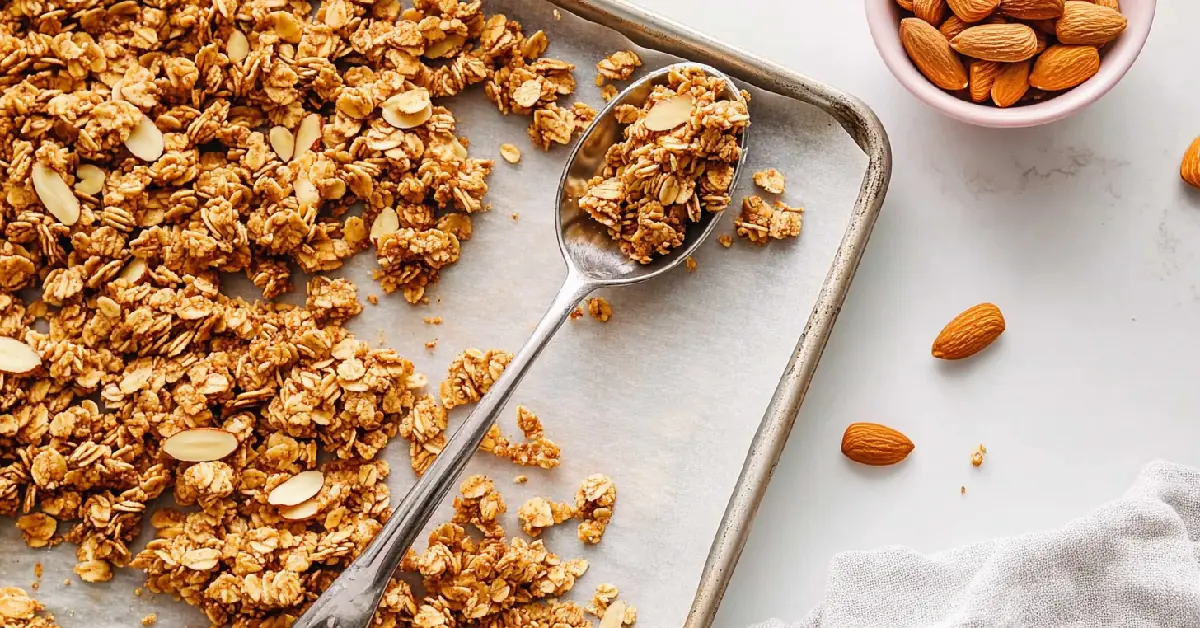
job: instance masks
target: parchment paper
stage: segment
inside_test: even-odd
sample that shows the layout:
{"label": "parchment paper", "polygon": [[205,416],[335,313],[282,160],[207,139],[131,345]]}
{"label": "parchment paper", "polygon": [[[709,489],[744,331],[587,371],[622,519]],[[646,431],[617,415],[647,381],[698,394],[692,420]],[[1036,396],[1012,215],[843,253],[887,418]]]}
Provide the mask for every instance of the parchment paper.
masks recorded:
{"label": "parchment paper", "polygon": [[[563,448],[562,466],[550,471],[520,468],[482,453],[467,470],[494,478],[508,505],[505,525],[509,535],[520,535],[514,512],[526,499],[538,495],[569,502],[583,477],[600,471],[614,478],[618,493],[613,521],[599,546],[583,546],[571,521],[542,534],[549,548],[565,558],[586,557],[592,565],[572,597],[584,604],[600,582],[617,584],[623,599],[639,608],[638,626],[656,628],[682,625],[694,596],[705,559],[760,418],[810,314],[852,211],[868,159],[834,120],[817,108],[752,88],[749,157],[734,198],[715,235],[731,234],[742,196],[753,193],[752,172],[774,166],[787,176],[786,203],[805,207],[803,234],[795,241],[774,241],[761,249],[740,238],[727,250],[713,237],[695,256],[699,269],[690,273],[682,269],[650,282],[601,294],[611,301],[615,314],[607,324],[588,317],[564,325],[526,377],[500,423],[506,434],[516,435],[515,404],[524,404],[543,418],[548,436]],[[349,325],[361,338],[395,348],[427,375],[434,392],[454,354],[470,347],[518,350],[548,305],[566,273],[554,237],[555,187],[569,150],[561,145],[544,154],[526,136],[527,116],[501,116],[477,87],[449,101],[473,154],[497,160],[487,199],[493,211],[474,215],[475,235],[463,245],[461,261],[444,271],[427,307],[411,307],[399,294],[384,295],[372,278],[373,254],[360,254],[338,273],[358,283],[360,300],[375,292],[381,299]],[[66,627],[137,626],[141,617],[156,611],[159,626],[204,626],[208,623],[198,610],[164,596],[132,594],[143,582],[141,571],[122,568],[111,583],[88,586],[73,575],[74,547],[67,543],[49,551],[27,549],[10,519],[0,525],[0,586],[31,586],[36,561],[46,568],[38,596]],[[599,108],[604,103],[594,82],[596,60],[620,49],[636,49],[645,62],[642,72],[678,59],[635,47],[621,35],[563,12],[556,22],[551,4],[540,0],[486,0],[485,9],[521,21],[527,33],[543,28],[551,40],[547,55],[576,63],[577,98]],[[395,505],[413,483],[407,443],[400,439],[386,450]],[[498,146],[508,141],[522,148],[522,161],[514,166],[499,159]],[[453,410],[450,429],[454,431],[470,408]],[[422,323],[425,316],[442,316],[440,327]],[[512,483],[519,472],[530,476],[525,486]],[[452,509],[445,506],[436,521],[447,521]],[[152,537],[147,530],[134,546],[139,548]],[[426,351],[424,342],[437,338],[436,350]]]}

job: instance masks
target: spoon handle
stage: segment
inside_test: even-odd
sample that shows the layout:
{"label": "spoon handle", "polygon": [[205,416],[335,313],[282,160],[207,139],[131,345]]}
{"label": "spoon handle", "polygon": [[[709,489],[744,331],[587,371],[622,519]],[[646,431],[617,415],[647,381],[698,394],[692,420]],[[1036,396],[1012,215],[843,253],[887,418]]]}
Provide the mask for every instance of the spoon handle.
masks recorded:
{"label": "spoon handle", "polygon": [[530,337],[462,425],[449,440],[434,462],[409,491],[371,544],[328,588],[294,624],[292,628],[367,628],[388,582],[404,554],[452,488],[528,368],[581,300],[596,287],[570,272],[559,292]]}

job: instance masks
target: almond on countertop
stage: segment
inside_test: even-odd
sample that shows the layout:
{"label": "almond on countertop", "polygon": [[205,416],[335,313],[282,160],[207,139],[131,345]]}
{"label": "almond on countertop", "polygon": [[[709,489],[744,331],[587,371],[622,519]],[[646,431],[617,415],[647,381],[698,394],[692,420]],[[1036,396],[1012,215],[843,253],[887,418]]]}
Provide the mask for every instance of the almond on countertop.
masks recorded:
{"label": "almond on countertop", "polygon": [[872,466],[889,466],[903,461],[915,447],[911,440],[899,431],[880,424],[872,423],[853,423],[846,428],[841,443],[841,450],[844,455],[855,462]]}
{"label": "almond on countertop", "polygon": [[990,303],[983,303],[970,308],[953,318],[942,330],[934,341],[931,352],[934,358],[953,360],[965,358],[975,354],[995,341],[1005,330],[1005,319],[998,307]]}

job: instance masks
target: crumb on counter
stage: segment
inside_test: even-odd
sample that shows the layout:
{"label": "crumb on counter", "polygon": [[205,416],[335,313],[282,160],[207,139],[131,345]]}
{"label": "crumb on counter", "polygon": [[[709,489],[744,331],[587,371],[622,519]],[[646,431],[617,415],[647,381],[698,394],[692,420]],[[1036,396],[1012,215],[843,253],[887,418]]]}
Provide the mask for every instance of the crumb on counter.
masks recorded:
{"label": "crumb on counter", "polygon": [[608,102],[619,95],[619,90],[614,85],[606,84],[601,87],[601,96],[605,102]]}
{"label": "crumb on counter", "polygon": [[519,474],[514,477],[514,484],[525,484],[528,480],[528,476],[523,474]]}
{"label": "crumb on counter", "polygon": [[519,213],[515,212],[511,214],[511,219],[516,223],[519,219]]}
{"label": "crumb on counter", "polygon": [[569,313],[568,318],[573,321],[579,319],[584,316],[584,311],[581,306],[577,306]]}
{"label": "crumb on counter", "polygon": [[733,242],[733,238],[729,235],[723,234],[718,236],[718,240],[722,247],[727,248],[731,247]]}
{"label": "crumb on counter", "polygon": [[373,305],[378,305],[379,301],[379,297],[375,294],[368,294],[367,299],[368,302]]}
{"label": "crumb on counter", "polygon": [[692,256],[687,256],[685,260],[685,266],[688,272],[694,272],[697,268],[697,263]]}
{"label": "crumb on counter", "polygon": [[432,325],[442,325],[443,321],[442,317],[438,316],[432,317],[424,317],[423,320],[424,323]]}
{"label": "crumb on counter", "polygon": [[612,316],[613,310],[610,303],[604,297],[592,297],[587,300],[587,309],[589,314],[594,318],[602,322],[608,322]]}
{"label": "crumb on counter", "polygon": [[773,167],[765,170],[753,173],[753,179],[754,183],[764,190],[773,194],[783,194],[785,190],[786,179],[783,174]]}
{"label": "crumb on counter", "polygon": [[437,338],[431,340],[424,343],[425,348],[428,350],[434,350],[439,342]]}
{"label": "crumb on counter", "polygon": [[156,623],[158,618],[156,613],[152,613],[145,616],[141,619],[141,624],[144,626],[151,626]]}
{"label": "crumb on counter", "polygon": [[504,160],[511,164],[515,164],[519,162],[521,158],[521,153],[518,147],[510,143],[505,143],[500,146],[499,151]]}

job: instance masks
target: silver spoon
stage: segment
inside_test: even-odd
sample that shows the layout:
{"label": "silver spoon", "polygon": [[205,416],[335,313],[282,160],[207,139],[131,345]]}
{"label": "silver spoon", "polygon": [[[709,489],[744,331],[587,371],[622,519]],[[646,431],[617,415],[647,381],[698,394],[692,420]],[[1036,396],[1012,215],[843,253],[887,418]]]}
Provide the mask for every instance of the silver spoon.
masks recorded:
{"label": "silver spoon", "polygon": [[[367,627],[402,556],[449,493],[532,362],[580,302],[597,288],[627,285],[657,277],[673,269],[696,250],[716,227],[721,212],[702,211],[699,223],[689,225],[683,245],[645,265],[629,259],[599,224],[577,207],[578,194],[603,165],[607,149],[622,138],[623,126],[615,120],[614,109],[621,104],[643,105],[655,85],[665,84],[669,71],[693,66],[725,81],[725,97],[741,100],[742,96],[730,78],[712,67],[695,63],[680,63],[657,70],[632,84],[605,106],[574,148],[561,177],[557,200],[557,241],[568,268],[567,276],[556,297],[528,340],[437,457],[404,498],[375,539],[294,624],[292,628],[363,628]],[[744,131],[740,139],[741,157],[734,170],[731,192],[746,157],[746,135]]]}

